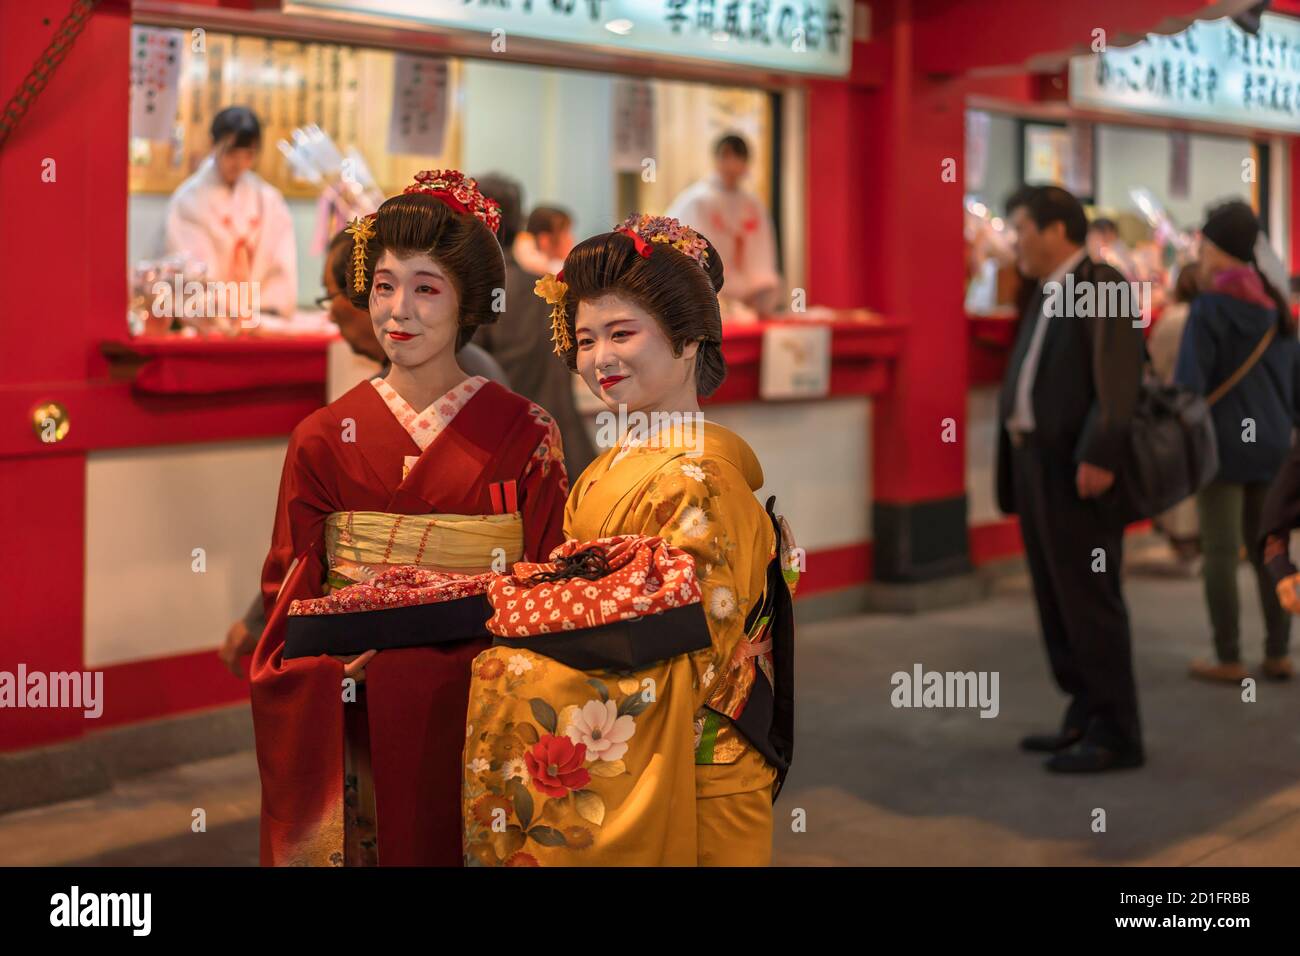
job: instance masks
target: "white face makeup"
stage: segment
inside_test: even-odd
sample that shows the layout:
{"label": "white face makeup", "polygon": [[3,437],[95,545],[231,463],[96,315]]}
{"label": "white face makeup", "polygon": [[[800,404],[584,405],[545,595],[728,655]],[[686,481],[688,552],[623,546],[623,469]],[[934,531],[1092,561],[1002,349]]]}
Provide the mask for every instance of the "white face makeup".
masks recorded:
{"label": "white face makeup", "polygon": [[402,259],[386,250],[377,262],[369,300],[369,312],[376,336],[384,352],[395,366],[412,367],[421,366],[448,350],[454,350],[459,324],[459,296],[450,278],[439,264],[425,253]]}
{"label": "white face makeup", "polygon": [[575,327],[578,371],[590,390],[615,412],[621,404],[629,411],[673,410],[684,394],[694,395],[694,359],[699,343],[686,343],[681,356],[674,356],[671,343],[654,317],[635,304],[616,295],[608,295],[598,299],[583,301],[578,306]]}

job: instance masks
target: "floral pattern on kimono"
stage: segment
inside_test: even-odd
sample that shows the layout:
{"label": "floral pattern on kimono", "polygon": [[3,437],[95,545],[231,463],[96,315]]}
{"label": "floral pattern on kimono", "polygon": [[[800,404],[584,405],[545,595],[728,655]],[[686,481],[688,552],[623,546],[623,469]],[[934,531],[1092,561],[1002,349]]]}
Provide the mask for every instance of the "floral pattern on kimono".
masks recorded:
{"label": "floral pattern on kimono", "polygon": [[696,749],[708,741],[710,762],[730,763],[752,750],[725,716],[707,706],[754,676],[756,657],[739,655],[748,612],[762,597],[774,537],[769,519],[752,492],[762,484],[761,471],[747,445],[719,427],[722,454],[712,454],[706,433],[704,456],[690,457],[681,449],[645,446],[628,449],[616,464],[614,449],[599,457],[580,477],[566,507],[565,537],[587,541],[615,534],[658,536],[693,557],[711,645],[630,672],[578,671],[527,648],[495,646],[476,657],[469,706],[462,794],[466,861],[468,865],[696,865]]}
{"label": "floral pattern on kimono", "polygon": [[560,483],[564,493],[568,492],[569,484],[567,475],[564,471],[564,459],[561,435],[558,425],[552,416],[542,407],[534,403],[530,403],[530,415],[547,429],[546,435],[533,454],[531,468],[538,469],[543,477],[548,476],[553,466],[561,469]]}
{"label": "floral pattern on kimono", "polygon": [[[638,679],[611,674],[586,680],[586,691],[569,701],[542,697],[549,672],[561,666],[537,654],[506,647],[494,647],[480,654],[474,665],[477,682],[471,698],[465,785],[463,790],[466,858],[467,865],[539,866],[549,850],[575,851],[574,863],[583,864],[582,852],[594,846],[606,818],[608,794],[605,785],[631,782],[625,758],[635,742],[638,718],[652,706],[652,696]],[[509,706],[513,697],[527,700],[522,719],[505,719],[496,733],[476,733],[476,729],[520,713]],[[499,681],[500,691],[483,687]]]}
{"label": "floral pattern on kimono", "polygon": [[666,542],[693,555],[704,607],[709,618],[712,647],[692,655],[698,703],[692,730],[697,764],[732,763],[741,757],[749,745],[728,719],[740,714],[759,671],[775,685],[771,652],[750,657],[745,645],[760,642],[767,633],[762,620],[747,632],[744,624],[750,609],[763,598],[762,580],[740,580],[735,572],[737,547],[746,547],[752,555],[767,555],[764,566],[774,553],[770,526],[764,523],[740,545],[729,522],[718,517],[718,504],[724,493],[742,482],[733,465],[722,459],[682,457],[651,479],[638,515],[642,520],[641,533],[660,535]]}

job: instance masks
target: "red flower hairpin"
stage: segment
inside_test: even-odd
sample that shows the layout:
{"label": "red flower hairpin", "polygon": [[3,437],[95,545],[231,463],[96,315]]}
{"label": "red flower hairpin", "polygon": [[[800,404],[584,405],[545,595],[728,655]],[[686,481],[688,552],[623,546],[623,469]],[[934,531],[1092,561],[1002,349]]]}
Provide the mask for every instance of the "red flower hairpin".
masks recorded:
{"label": "red flower hairpin", "polygon": [[652,251],[651,245],[636,232],[625,224],[616,227],[615,232],[631,238],[639,255],[643,258],[649,258]]}
{"label": "red flower hairpin", "polygon": [[413,184],[405,188],[404,193],[419,192],[433,196],[458,212],[475,216],[487,225],[494,235],[498,233],[501,219],[500,204],[482,195],[475,180],[456,170],[427,170],[416,173]]}
{"label": "red flower hairpin", "polygon": [[703,268],[707,268],[708,242],[690,227],[671,217],[657,217],[644,214],[633,214],[613,231],[631,237],[639,254],[646,259],[650,256],[654,243],[667,244],[696,261]]}

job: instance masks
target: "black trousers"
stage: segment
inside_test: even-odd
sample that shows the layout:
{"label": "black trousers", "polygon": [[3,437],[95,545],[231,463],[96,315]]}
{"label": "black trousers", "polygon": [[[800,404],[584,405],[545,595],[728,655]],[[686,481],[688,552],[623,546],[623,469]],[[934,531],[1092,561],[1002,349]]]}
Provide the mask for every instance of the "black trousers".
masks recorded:
{"label": "black trousers", "polygon": [[1111,746],[1141,746],[1141,735],[1128,614],[1121,590],[1123,524],[1107,511],[1108,496],[1087,500],[1078,497],[1075,480],[1077,467],[1071,455],[1040,445],[1031,434],[1012,454],[1015,506],[1019,519],[1049,663],[1057,685],[1072,698],[1065,720],[1068,725],[1086,728],[1090,738]]}

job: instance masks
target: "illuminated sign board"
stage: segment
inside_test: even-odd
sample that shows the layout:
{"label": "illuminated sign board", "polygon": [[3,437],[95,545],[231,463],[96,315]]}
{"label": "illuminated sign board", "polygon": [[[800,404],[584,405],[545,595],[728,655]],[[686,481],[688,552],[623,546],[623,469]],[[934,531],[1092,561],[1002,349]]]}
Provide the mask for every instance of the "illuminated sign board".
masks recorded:
{"label": "illuminated sign board", "polygon": [[1069,88],[1072,107],[1113,109],[1295,132],[1300,132],[1300,19],[1265,14],[1258,35],[1252,37],[1228,19],[1195,22],[1184,32],[1170,36],[1151,35],[1140,43],[1094,55],[1071,58]]}
{"label": "illuminated sign board", "polygon": [[852,0],[285,0],[284,11],[332,13],[482,32],[507,45],[511,35],[644,54],[675,56],[799,73],[845,75],[850,67],[852,32]]}

